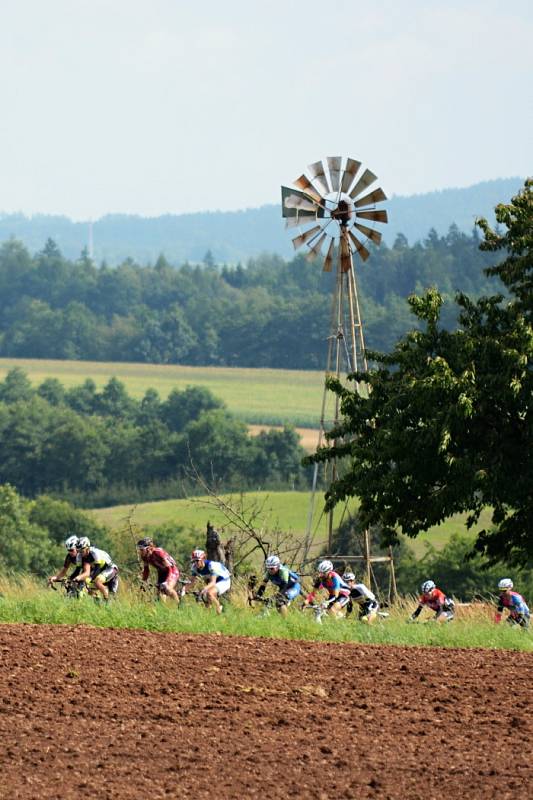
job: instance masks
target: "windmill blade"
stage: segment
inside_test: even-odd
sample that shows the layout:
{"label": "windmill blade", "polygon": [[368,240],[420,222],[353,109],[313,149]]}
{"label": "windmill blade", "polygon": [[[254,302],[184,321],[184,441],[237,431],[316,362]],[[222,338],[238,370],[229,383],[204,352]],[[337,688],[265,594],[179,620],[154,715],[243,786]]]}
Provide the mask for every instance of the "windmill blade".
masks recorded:
{"label": "windmill blade", "polygon": [[342,157],[327,157],[327,161],[332,191],[338,192],[340,187],[340,179],[341,173]]}
{"label": "windmill blade", "polygon": [[357,217],[358,217],[383,223],[388,223],[388,216],[386,210],[373,210],[371,211],[357,211]]}
{"label": "windmill blade", "polygon": [[349,193],[351,198],[356,198],[359,194],[376,180],[377,180],[377,176],[369,170],[367,168],[361,177]]}
{"label": "windmill blade", "polygon": [[332,239],[325,258],[323,269],[323,271],[327,272],[331,272],[333,262],[333,258],[335,241],[336,240]]}
{"label": "windmill blade", "polygon": [[303,211],[310,211],[314,213],[319,217],[324,217],[324,209],[320,207],[315,203],[304,193],[292,188],[281,186],[282,200],[282,217],[292,217],[296,216]]}
{"label": "windmill blade", "polygon": [[308,166],[308,170],[312,180],[314,181],[315,186],[317,186],[323,195],[327,195],[330,191],[327,178],[322,161],[318,161]]}
{"label": "windmill blade", "polygon": [[341,188],[341,192],[348,193],[348,191],[355,178],[356,175],[362,163],[351,158],[347,158],[346,168],[342,179]]}
{"label": "windmill blade", "polygon": [[314,201],[320,205],[323,201],[323,197],[319,194],[315,188],[304,174],[303,174],[294,181],[294,185],[303,191],[307,196],[311,197]]}
{"label": "windmill blade", "polygon": [[326,238],[328,238],[328,233],[323,233],[314,245],[310,247],[310,252],[306,254],[305,258],[310,261],[317,257],[321,255],[321,249]]}
{"label": "windmill blade", "polygon": [[340,241],[340,252],[341,272],[346,273],[351,269],[352,265],[352,254],[349,242],[346,235],[342,235]]}
{"label": "windmill blade", "polygon": [[379,245],[383,236],[377,231],[362,224],[356,222],[354,226],[369,239],[377,245]]}
{"label": "windmill blade", "polygon": [[296,217],[291,217],[286,219],[285,228],[288,229],[295,227],[303,226],[308,225],[316,220],[316,214],[312,212],[306,211],[297,211]]}
{"label": "windmill blade", "polygon": [[301,197],[293,194],[288,196],[285,200],[285,208],[290,209],[294,209],[298,211],[308,211],[316,213],[316,204],[312,201],[305,197]]}
{"label": "windmill blade", "polygon": [[357,238],[350,230],[349,235],[352,242],[356,250],[363,261],[366,261],[369,257],[370,254],[368,250]]}
{"label": "windmill blade", "polygon": [[297,249],[321,232],[322,229],[320,225],[318,225],[309,230],[302,234],[296,237],[292,240],[295,251]]}
{"label": "windmill blade", "polygon": [[387,197],[381,188],[378,188],[362,198],[355,202],[354,205],[357,208],[365,206],[370,205],[383,201],[387,199]]}

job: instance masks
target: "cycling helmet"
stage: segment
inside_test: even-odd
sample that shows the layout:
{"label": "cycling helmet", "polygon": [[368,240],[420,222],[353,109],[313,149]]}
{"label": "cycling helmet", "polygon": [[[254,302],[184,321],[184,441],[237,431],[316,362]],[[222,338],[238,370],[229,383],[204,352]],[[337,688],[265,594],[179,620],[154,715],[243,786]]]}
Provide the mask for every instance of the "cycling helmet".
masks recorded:
{"label": "cycling helmet", "polygon": [[89,548],[91,545],[90,541],[88,537],[82,537],[78,539],[77,544],[78,549],[82,549]]}
{"label": "cycling helmet", "polygon": [[194,561],[205,560],[206,556],[205,552],[201,549],[195,549],[194,551],[193,549],[191,556],[191,560]]}
{"label": "cycling helmet", "polygon": [[74,535],[70,535],[65,541],[64,544],[66,549],[69,550],[73,549],[78,547],[78,537]]}
{"label": "cycling helmet", "polygon": [[278,556],[274,555],[271,555],[266,558],[265,563],[265,569],[277,569],[281,566],[281,562]]}
{"label": "cycling helmet", "polygon": [[355,574],[351,572],[347,572],[343,574],[342,578],[345,582],[354,581],[355,581]]}
{"label": "cycling helmet", "polygon": [[318,572],[322,574],[325,574],[330,572],[333,570],[333,566],[332,562],[328,560],[323,560],[325,561],[321,561],[318,565]]}
{"label": "cycling helmet", "polygon": [[505,578],[499,581],[498,585],[498,589],[500,590],[513,589],[513,582],[511,579]]}
{"label": "cycling helmet", "polygon": [[153,545],[153,541],[151,537],[144,537],[137,542],[137,548],[141,549],[145,549],[150,546]]}
{"label": "cycling helmet", "polygon": [[428,580],[424,582],[423,582],[421,586],[422,593],[425,594],[429,593],[431,591],[436,588],[436,584],[432,580]]}

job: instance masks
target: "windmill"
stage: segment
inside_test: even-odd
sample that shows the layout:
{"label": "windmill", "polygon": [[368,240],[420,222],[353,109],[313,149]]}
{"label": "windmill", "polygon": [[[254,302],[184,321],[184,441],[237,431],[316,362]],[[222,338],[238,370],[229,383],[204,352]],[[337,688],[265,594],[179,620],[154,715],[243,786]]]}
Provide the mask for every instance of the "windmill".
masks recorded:
{"label": "windmill", "polygon": [[[369,242],[379,246],[382,236],[374,225],[388,223],[387,211],[377,206],[387,199],[381,187],[371,189],[378,177],[368,169],[363,169],[360,160],[335,156],[311,164],[303,174],[294,181],[294,188],[282,186],[282,213],[288,229],[297,228],[297,234],[292,240],[295,250],[305,247],[307,251],[306,258],[316,262],[323,257],[323,271],[329,273],[335,268],[335,276],[326,367],[326,376],[335,376],[340,379],[346,374],[368,369],[355,268],[358,259],[364,262],[370,257]],[[332,411],[326,407],[331,395],[324,386],[318,444],[319,448],[323,443],[324,434],[339,421],[339,402],[336,395]],[[313,535],[312,531],[319,464],[315,464],[303,559],[307,561]],[[337,464],[332,462],[327,464],[326,486],[337,478]],[[363,546],[367,577],[370,566],[369,538],[366,532]],[[328,553],[332,551],[333,511],[328,514]],[[358,392],[367,392],[366,386],[358,383]]]}

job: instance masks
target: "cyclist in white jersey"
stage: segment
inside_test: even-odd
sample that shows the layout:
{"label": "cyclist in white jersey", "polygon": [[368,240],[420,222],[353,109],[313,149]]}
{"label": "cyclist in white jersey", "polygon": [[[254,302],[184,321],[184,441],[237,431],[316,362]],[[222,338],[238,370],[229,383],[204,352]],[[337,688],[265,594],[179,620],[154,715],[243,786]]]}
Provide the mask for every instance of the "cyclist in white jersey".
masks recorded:
{"label": "cyclist in white jersey", "polygon": [[82,571],[74,580],[81,582],[91,581],[101,593],[106,601],[109,599],[110,593],[115,597],[118,587],[118,568],[107,552],[91,546],[90,541],[87,537],[82,537],[78,542],[78,549],[81,553],[82,561]]}
{"label": "cyclist in white jersey", "polygon": [[222,613],[223,608],[218,598],[230,589],[231,585],[231,578],[229,570],[220,562],[208,560],[204,551],[200,549],[196,549],[192,552],[191,561],[191,574],[192,578],[190,586],[194,584],[198,577],[203,577],[206,581],[206,585],[201,591],[200,596],[208,606],[213,606],[218,614]]}

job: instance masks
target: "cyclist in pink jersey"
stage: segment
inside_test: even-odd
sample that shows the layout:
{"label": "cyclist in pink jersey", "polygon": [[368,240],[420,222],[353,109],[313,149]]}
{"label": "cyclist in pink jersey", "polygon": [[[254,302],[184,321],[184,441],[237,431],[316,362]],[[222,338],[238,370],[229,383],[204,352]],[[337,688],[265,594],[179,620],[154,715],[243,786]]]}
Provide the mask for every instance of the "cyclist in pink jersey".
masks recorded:
{"label": "cyclist in pink jersey", "polygon": [[180,574],[174,558],[163,549],[155,546],[153,540],[149,537],[145,537],[137,542],[137,547],[143,566],[143,571],[141,577],[142,581],[147,581],[150,573],[150,566],[154,566],[157,571],[157,589],[161,594],[169,596],[179,604],[180,598],[175,588]]}

